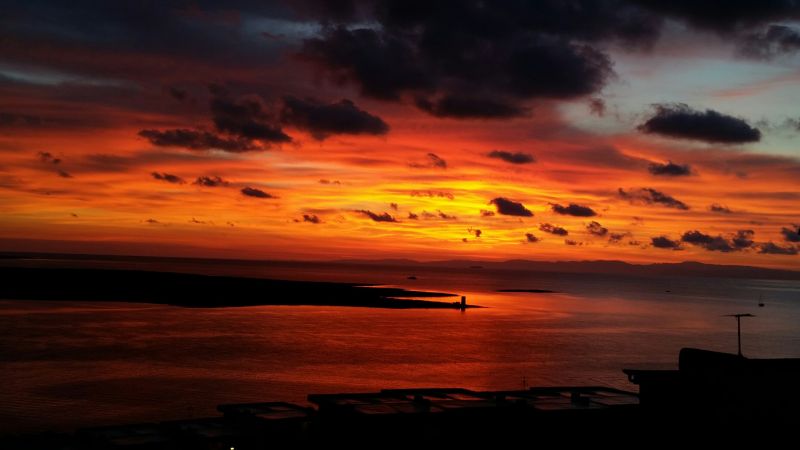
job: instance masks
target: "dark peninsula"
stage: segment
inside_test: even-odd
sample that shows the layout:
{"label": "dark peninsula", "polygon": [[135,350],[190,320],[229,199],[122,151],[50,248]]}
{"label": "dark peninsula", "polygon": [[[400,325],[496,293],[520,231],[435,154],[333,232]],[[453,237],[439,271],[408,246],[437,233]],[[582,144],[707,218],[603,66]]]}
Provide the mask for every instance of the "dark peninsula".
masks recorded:
{"label": "dark peninsula", "polygon": [[223,276],[214,276],[180,273],[128,270],[1,267],[0,272],[0,298],[17,300],[80,301],[109,301],[164,304],[186,307],[231,307],[267,305],[305,305],[366,307],[404,309],[415,308],[442,309],[461,309],[461,303],[425,300],[418,298],[439,298],[456,296],[448,293],[413,291],[397,288],[341,283],[293,281]]}

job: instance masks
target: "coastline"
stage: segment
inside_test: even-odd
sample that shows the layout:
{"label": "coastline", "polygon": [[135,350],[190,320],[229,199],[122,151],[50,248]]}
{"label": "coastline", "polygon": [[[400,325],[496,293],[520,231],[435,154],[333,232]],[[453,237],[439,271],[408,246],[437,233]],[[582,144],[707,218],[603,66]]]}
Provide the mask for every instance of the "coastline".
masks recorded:
{"label": "coastline", "polygon": [[[0,276],[5,280],[0,286],[0,298],[9,300],[88,301],[146,303],[188,307],[212,308],[274,305],[337,306],[401,309],[462,309],[458,303],[418,299],[453,297],[457,294],[409,290],[360,284],[299,281],[223,276],[214,276],[169,272],[129,270],[1,267]],[[474,304],[466,308],[476,308]]]}

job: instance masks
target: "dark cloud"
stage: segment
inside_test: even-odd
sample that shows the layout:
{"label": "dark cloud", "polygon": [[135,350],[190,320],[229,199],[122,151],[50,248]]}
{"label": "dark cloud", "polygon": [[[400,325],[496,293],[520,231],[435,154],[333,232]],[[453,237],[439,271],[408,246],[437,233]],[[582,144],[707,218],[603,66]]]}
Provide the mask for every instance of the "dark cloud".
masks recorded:
{"label": "dark cloud", "polygon": [[429,212],[425,210],[424,210],[419,214],[425,219],[434,219],[438,216],[437,215]]}
{"label": "dark cloud", "polygon": [[656,162],[652,163],[648,166],[648,171],[654,175],[677,176],[686,176],[691,175],[692,171],[688,164],[677,164],[669,161],[666,163],[660,163]]}
{"label": "dark cloud", "polygon": [[497,210],[497,213],[504,215],[527,217],[532,217],[534,214],[521,203],[513,201],[503,197],[498,197],[491,200],[489,203],[494,204]]}
{"label": "dark cloud", "polygon": [[407,4],[381,3],[364,20],[376,20],[381,26],[366,28],[336,26],[324,28],[320,36],[304,41],[302,56],[330,73],[337,83],[350,82],[357,84],[364,95],[382,99],[397,100],[411,96],[419,108],[436,116],[460,118],[505,118],[528,114],[526,103],[534,99],[566,99],[589,95],[600,90],[612,74],[612,65],[607,55],[592,46],[597,40],[623,40],[629,43],[649,43],[656,37],[659,19],[646,14],[642,9],[617,1],[596,3],[581,0],[579,5],[567,5],[556,2],[512,2],[490,5],[476,0],[460,3]]}
{"label": "dark cloud", "polygon": [[589,99],[589,107],[590,113],[599,117],[604,117],[606,112],[606,106],[605,102],[602,98],[597,97]]}
{"label": "dark cloud", "polygon": [[609,235],[609,239],[608,239],[610,243],[617,243],[621,242],[621,240],[632,235],[628,232],[623,232],[625,233],[610,233]]}
{"label": "dark cloud", "polygon": [[800,242],[800,227],[795,224],[794,228],[790,228],[782,227],[781,233],[786,241],[791,242]]}
{"label": "dark cloud", "polygon": [[427,153],[426,155],[427,161],[424,163],[410,163],[409,166],[415,168],[432,168],[447,169],[447,162],[443,159],[437,155],[433,153]]}
{"label": "dark cloud", "polygon": [[604,227],[599,223],[595,221],[591,221],[586,227],[588,232],[593,235],[602,237],[608,235],[608,228]]}
{"label": "dark cloud", "polygon": [[435,99],[417,98],[416,103],[417,107],[437,117],[446,117],[460,119],[494,119],[511,118],[525,115],[529,113],[529,109],[515,104],[511,101],[460,95],[445,95]]}
{"label": "dark cloud", "polygon": [[445,213],[440,210],[437,210],[437,213],[438,217],[444,220],[453,220],[457,219],[457,217],[452,215],[449,215]]}
{"label": "dark cloud", "polygon": [[40,152],[39,151],[38,156],[41,162],[54,164],[56,165],[60,164],[62,160],[61,159],[56,157],[52,154],[49,152]]}
{"label": "dark cloud", "polygon": [[[52,153],[48,152],[40,152],[36,154],[36,155],[42,163],[49,165],[57,166],[61,163],[61,159],[55,157]],[[62,178],[72,178],[72,175],[64,169],[55,168],[55,172]]]}
{"label": "dark cloud", "polygon": [[687,243],[704,248],[709,251],[717,251],[725,253],[752,248],[755,244],[753,239],[755,234],[753,230],[739,230],[729,239],[719,235],[715,236],[709,235],[696,230],[684,233],[681,238],[681,241]]}
{"label": "dark cloud", "polygon": [[656,248],[678,250],[682,250],[682,248],[679,241],[675,241],[670,239],[665,236],[660,236],[656,237],[652,237],[651,242],[652,246]]}
{"label": "dark cloud", "polygon": [[766,23],[800,18],[800,8],[795,0],[741,1],[732,1],[726,2],[722,5],[712,2],[689,0],[633,0],[632,4],[637,3],[655,12],[679,19],[697,28],[728,34],[747,27],[757,27]]}
{"label": "dark cloud", "polygon": [[172,86],[172,87],[167,88],[167,91],[170,96],[176,100],[183,102],[189,99],[189,94],[187,90]]}
{"label": "dark cloud", "polygon": [[490,210],[482,210],[484,209],[480,210],[480,215],[483,217],[490,217],[495,216],[495,212]]}
{"label": "dark cloud", "polygon": [[565,239],[564,242],[567,245],[571,246],[575,246],[584,245],[582,244],[584,243],[569,239]]}
{"label": "dark cloud", "polygon": [[373,212],[368,210],[357,210],[356,212],[360,213],[368,217],[374,221],[379,222],[398,222],[395,218],[386,212],[379,214]]}
{"label": "dark cloud", "polygon": [[[38,152],[37,156],[42,163],[55,166],[57,166],[63,161],[59,158],[55,157],[52,153],[48,152]],[[63,178],[72,178],[71,174],[65,170],[56,167],[55,172],[57,174]]]}
{"label": "dark cloud", "polygon": [[358,134],[381,135],[388,133],[389,127],[381,118],[358,108],[352,101],[344,99],[336,103],[326,104],[313,99],[302,100],[288,95],[283,99],[283,103],[280,113],[280,118],[283,123],[309,132],[315,139],[322,140],[333,134]]}
{"label": "dark cloud", "polygon": [[467,229],[467,231],[470,235],[474,235],[476,239],[481,237],[482,235],[482,230],[470,227],[470,228]]}
{"label": "dark cloud", "polygon": [[540,240],[534,234],[530,233],[526,233],[525,235],[526,239],[526,242],[533,243],[537,242]]}
{"label": "dark cloud", "polygon": [[338,180],[320,179],[319,182],[321,184],[334,184],[339,185],[342,183]]}
{"label": "dark cloud", "polygon": [[312,214],[304,214],[303,216],[303,220],[304,222],[308,222],[313,224],[317,224],[321,223],[321,219],[316,215]]}
{"label": "dark cloud", "polygon": [[206,131],[185,129],[175,129],[162,131],[151,129],[140,130],[139,135],[149,140],[152,145],[167,147],[180,147],[195,150],[201,150],[216,149],[235,153],[262,149],[248,139],[236,137],[234,138],[226,138]]}
{"label": "dark cloud", "polygon": [[199,176],[192,184],[208,187],[216,187],[225,186],[229,185],[229,181],[225,180],[218,176]]}
{"label": "dark cloud", "polygon": [[458,217],[448,214],[439,209],[437,209],[435,213],[429,212],[424,210],[419,213],[408,212],[408,218],[412,220],[418,220],[421,215],[423,219],[430,220],[436,219],[449,220],[454,220],[458,219]]}
{"label": "dark cloud", "polygon": [[249,186],[241,189],[241,193],[246,196],[252,197],[269,199],[272,198],[276,198],[276,197],[259,189],[250,187]]}
{"label": "dark cloud", "polygon": [[764,243],[759,245],[759,253],[766,254],[791,255],[797,255],[798,251],[797,247],[791,246],[785,246],[785,247],[777,245],[772,242]]}
{"label": "dark cloud", "polygon": [[735,248],[740,249],[744,249],[753,247],[754,243],[753,238],[755,234],[753,230],[740,230],[732,237],[731,242]]}
{"label": "dark cloud", "polygon": [[797,31],[786,26],[773,23],[800,20],[800,7],[796,0],[745,1],[724,2],[724,7],[718,3],[687,0],[632,0],[655,13],[679,20],[696,29],[712,31],[739,45],[741,55],[764,58],[799,49]]}
{"label": "dark cloud", "polygon": [[619,196],[633,203],[648,204],[659,204],[668,207],[683,210],[690,210],[689,206],[682,202],[666,194],[651,188],[632,189],[627,191],[619,187],[618,192]]}
{"label": "dark cloud", "polygon": [[447,162],[443,159],[437,155],[433,153],[428,153],[427,156],[429,158],[431,167],[440,168],[444,169],[447,168]]}
{"label": "dark cloud", "polygon": [[501,159],[506,162],[514,164],[525,164],[537,162],[535,158],[532,154],[521,152],[511,152],[499,150],[492,150],[487,156],[491,158]]}
{"label": "dark cloud", "polygon": [[213,123],[218,131],[230,134],[241,138],[250,140],[254,139],[267,143],[285,143],[291,141],[291,137],[285,134],[277,124],[273,123],[275,119],[266,107],[259,97],[245,97],[235,100],[230,98],[226,95],[214,95],[210,102]]}
{"label": "dark cloud", "polygon": [[540,230],[549,233],[556,235],[562,236],[566,236],[569,234],[567,229],[547,223],[542,223],[539,227]]}
{"label": "dark cloud", "polygon": [[163,172],[152,172],[151,175],[154,179],[168,182],[174,184],[184,184],[186,180],[176,175]]}
{"label": "dark cloud", "polygon": [[139,135],[147,139],[154,145],[180,147],[196,150],[217,149],[230,152],[241,152],[267,149],[272,145],[291,142],[292,138],[283,132],[277,118],[258,95],[243,96],[237,99],[232,98],[226,88],[218,85],[210,85],[209,89],[211,96],[209,104],[213,124],[219,134],[199,129],[175,129],[162,131],[150,129],[140,131]]}
{"label": "dark cloud", "polygon": [[161,223],[157,220],[152,218],[149,218],[145,220],[146,223],[151,224],[159,224]]}
{"label": "dark cloud", "polygon": [[598,215],[592,208],[572,203],[567,206],[563,206],[559,204],[552,204],[551,206],[553,211],[558,214],[565,215],[569,215],[579,217],[592,217]]}
{"label": "dark cloud", "polygon": [[710,109],[703,111],[692,110],[687,104],[677,103],[675,104],[655,104],[655,114],[637,128],[642,132],[662,135],[675,138],[688,139],[714,143],[739,144],[759,141],[762,133],[757,129],[750,126],[745,120],[731,116],[726,115]]}
{"label": "dark cloud", "polygon": [[737,250],[739,249],[734,246],[727,240],[721,236],[712,236],[695,230],[686,232],[681,236],[681,241],[704,248],[710,251],[719,251],[725,253]]}
{"label": "dark cloud", "polygon": [[716,204],[716,203],[709,206],[709,211],[717,213],[727,214],[731,214],[734,212],[726,206],[720,204]]}
{"label": "dark cloud", "polygon": [[397,203],[390,203],[390,208],[396,211],[400,208],[399,207]]}
{"label": "dark cloud", "polygon": [[444,191],[433,191],[427,190],[429,191],[411,191],[410,194],[413,197],[428,197],[432,198],[436,197],[441,198],[446,198],[450,200],[454,200],[454,194]]}
{"label": "dark cloud", "polygon": [[302,51],[302,55],[332,71],[340,82],[347,80],[354,81],[360,84],[363,95],[386,100],[396,100],[404,92],[434,88],[434,81],[424,64],[416,54],[414,43],[400,36],[394,36],[379,30],[361,28],[357,29],[348,29],[344,27],[327,28],[320,37],[306,40]]}
{"label": "dark cloud", "polygon": [[755,58],[766,59],[772,58],[782,54],[792,53],[800,49],[800,30],[789,26],[773,24],[763,30],[746,35],[742,40],[740,44],[740,53],[746,56]]}

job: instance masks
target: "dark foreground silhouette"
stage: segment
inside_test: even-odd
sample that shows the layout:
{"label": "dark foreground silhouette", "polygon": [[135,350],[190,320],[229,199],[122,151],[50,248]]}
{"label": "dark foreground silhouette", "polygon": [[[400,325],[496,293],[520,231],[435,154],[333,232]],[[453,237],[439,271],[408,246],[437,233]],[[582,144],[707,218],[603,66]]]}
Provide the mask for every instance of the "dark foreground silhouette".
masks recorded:
{"label": "dark foreground silhouette", "polygon": [[222,307],[268,305],[319,305],[388,308],[446,308],[457,309],[477,307],[472,305],[462,306],[460,302],[446,302],[414,299],[410,297],[428,297],[432,298],[453,297],[455,294],[406,290],[398,288],[378,287],[342,283],[294,281],[127,270],[24,268],[0,268],[0,299],[30,300],[113,301],[165,304],[187,307]]}
{"label": "dark foreground silhouette", "polygon": [[652,370],[624,369],[631,383],[639,385],[642,410],[648,413],[652,423],[677,425],[684,431],[699,434],[712,434],[721,438],[741,439],[756,434],[763,438],[791,434],[796,439],[796,428],[800,421],[800,359],[751,359],[740,355],[685,348],[679,354],[679,370]]}
{"label": "dark foreground silhouette", "polygon": [[795,437],[800,396],[795,388],[800,372],[800,360],[752,360],[740,356],[693,349],[681,350],[678,370],[662,371],[625,369],[631,381],[640,386],[640,394],[602,387],[538,387],[513,391],[476,391],[454,388],[389,389],[371,393],[317,394],[307,396],[314,407],[278,402],[219,405],[217,417],[82,429],[73,434],[44,434],[6,438],[3,448],[48,449],[226,449],[311,448],[451,448],[455,445],[473,448],[476,443],[492,448],[571,448],[590,445],[600,448],[694,448],[691,444],[703,444],[712,448],[725,445],[771,448],[782,439]]}

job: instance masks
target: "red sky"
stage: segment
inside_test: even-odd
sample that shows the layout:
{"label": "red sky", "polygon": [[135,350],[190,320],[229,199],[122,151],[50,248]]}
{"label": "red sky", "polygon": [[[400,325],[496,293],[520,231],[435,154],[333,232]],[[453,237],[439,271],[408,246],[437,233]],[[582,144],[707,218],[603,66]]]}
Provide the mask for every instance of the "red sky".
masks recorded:
{"label": "red sky", "polygon": [[[131,4],[120,10],[57,3],[15,7],[2,26],[10,31],[0,47],[0,250],[67,251],[264,258],[539,259],[555,260],[618,259],[638,262],[695,261],[797,268],[800,167],[797,150],[800,59],[790,36],[797,36],[797,9],[731,11],[729,22],[715,23],[710,12],[618,2],[614,10],[570,14],[553,26],[533,19],[558,15],[556,10],[517,11],[504,4],[399,12],[368,1],[338,12],[308,3],[304,10],[279,3],[219,10],[201,3],[150,10]],[[635,28],[634,13],[653,26]]]}

